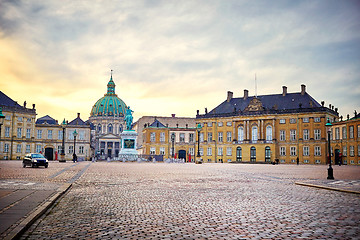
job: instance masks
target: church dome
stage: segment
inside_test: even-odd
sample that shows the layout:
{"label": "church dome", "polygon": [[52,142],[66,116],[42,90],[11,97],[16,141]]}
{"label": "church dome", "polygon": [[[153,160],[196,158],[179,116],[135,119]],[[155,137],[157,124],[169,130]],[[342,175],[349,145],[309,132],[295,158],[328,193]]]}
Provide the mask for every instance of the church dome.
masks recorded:
{"label": "church dome", "polygon": [[112,73],[111,76],[110,80],[107,85],[107,93],[101,98],[96,102],[92,108],[90,115],[91,117],[104,116],[122,117],[125,116],[126,111],[127,107],[125,103],[115,94],[115,82],[114,84],[112,77]]}

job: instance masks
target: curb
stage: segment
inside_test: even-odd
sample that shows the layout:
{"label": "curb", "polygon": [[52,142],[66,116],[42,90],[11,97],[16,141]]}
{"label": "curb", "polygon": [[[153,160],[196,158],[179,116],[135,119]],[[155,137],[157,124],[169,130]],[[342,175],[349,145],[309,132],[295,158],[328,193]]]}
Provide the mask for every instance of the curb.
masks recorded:
{"label": "curb", "polygon": [[360,194],[360,192],[351,190],[342,189],[336,188],[320,185],[316,185],[307,183],[295,182],[296,185],[306,186],[309,187],[313,187],[323,189],[329,190],[342,192],[356,194]]}
{"label": "curb", "polygon": [[33,223],[51,207],[55,202],[58,199],[65,193],[69,190],[72,185],[71,183],[66,183],[61,186],[57,192],[43,203],[36,208],[32,213],[18,224],[4,239],[5,240],[19,239],[19,238]]}

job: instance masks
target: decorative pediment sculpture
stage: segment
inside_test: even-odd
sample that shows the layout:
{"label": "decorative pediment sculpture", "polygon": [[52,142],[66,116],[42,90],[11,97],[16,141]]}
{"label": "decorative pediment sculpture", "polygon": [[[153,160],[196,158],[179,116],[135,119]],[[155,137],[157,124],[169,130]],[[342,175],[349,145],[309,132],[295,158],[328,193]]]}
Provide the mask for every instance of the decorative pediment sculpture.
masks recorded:
{"label": "decorative pediment sculpture", "polygon": [[245,107],[244,112],[250,112],[259,111],[263,111],[264,109],[262,105],[262,103],[258,98],[254,97],[250,102],[246,108]]}

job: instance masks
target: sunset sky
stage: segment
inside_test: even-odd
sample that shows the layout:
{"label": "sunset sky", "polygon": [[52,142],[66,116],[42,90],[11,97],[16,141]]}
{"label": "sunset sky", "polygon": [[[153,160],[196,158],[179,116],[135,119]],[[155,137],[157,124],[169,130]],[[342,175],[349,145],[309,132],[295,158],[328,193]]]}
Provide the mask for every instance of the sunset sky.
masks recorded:
{"label": "sunset sky", "polygon": [[212,109],[226,99],[227,91],[234,91],[234,97],[243,97],[243,89],[248,89],[251,96],[255,94],[255,73],[257,77],[257,95],[281,93],[283,85],[288,87],[288,92],[301,92],[300,84],[305,84],[307,92],[319,102],[325,101],[326,107],[330,103],[339,109],[341,115],[353,114],[354,110],[360,111],[360,1],[316,0],[263,1],[219,0],[183,0],[152,0],[94,1],[34,0],[30,1],[0,0],[0,90],[21,105],[26,100],[29,108],[35,102],[38,117],[48,115],[60,121],[74,119],[79,111],[83,120],[87,120],[94,103],[106,93],[106,87],[112,69],[117,95],[134,110],[134,120],[146,115],[170,116],[173,112],[177,116],[195,117],[197,108],[204,114],[204,108]]}

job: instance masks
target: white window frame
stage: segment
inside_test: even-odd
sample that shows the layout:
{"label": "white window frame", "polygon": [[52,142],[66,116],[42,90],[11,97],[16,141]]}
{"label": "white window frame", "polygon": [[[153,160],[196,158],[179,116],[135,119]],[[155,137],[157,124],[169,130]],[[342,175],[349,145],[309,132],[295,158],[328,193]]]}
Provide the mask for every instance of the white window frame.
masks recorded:
{"label": "white window frame", "polygon": [[154,147],[150,147],[150,155],[155,155],[156,153],[156,148]]}
{"label": "white window frame", "polygon": [[314,146],[314,156],[321,156],[321,146]]}
{"label": "white window frame", "polygon": [[290,146],[290,156],[297,156],[296,150],[296,146]]}
{"label": "white window frame", "polygon": [[303,146],[303,156],[309,156],[310,155],[309,150],[309,146]]}
{"label": "white window frame", "polygon": [[314,129],[314,140],[321,140],[321,129]]}
{"label": "white window frame", "polygon": [[252,142],[255,143],[258,141],[258,127],[257,126],[253,126],[252,129]]}
{"label": "white window frame", "polygon": [[280,151],[280,156],[286,156],[286,147],[284,146],[280,146],[280,150],[279,153]]}
{"label": "white window frame", "polygon": [[22,136],[22,128],[17,128],[17,138],[21,138]]}
{"label": "white window frame", "polygon": [[241,126],[239,126],[238,129],[238,141],[244,141],[244,128]]}
{"label": "white window frame", "polygon": [[223,155],[223,147],[218,147],[218,155],[221,156]]}
{"label": "white window frame", "polygon": [[227,142],[231,142],[232,140],[232,132],[228,131],[227,134]]}
{"label": "white window frame", "polygon": [[218,142],[223,142],[223,132],[218,132]]}
{"label": "white window frame", "polygon": [[209,147],[207,149],[207,156],[212,156],[212,149],[213,148]]}
{"label": "white window frame", "polygon": [[29,138],[27,139],[31,138],[31,129],[27,128],[26,131],[26,138]]}
{"label": "white window frame", "polygon": [[185,133],[180,133],[179,136],[179,142],[184,143],[185,141]]}
{"label": "white window frame", "polygon": [[309,123],[309,117],[304,117],[303,119],[303,123]]}
{"label": "white window frame", "polygon": [[208,132],[208,139],[207,137],[208,142],[211,142],[212,140],[212,132]]}
{"label": "white window frame", "polygon": [[160,132],[160,142],[165,142],[165,132]]}
{"label": "white window frame", "polygon": [[232,156],[232,147],[227,147],[226,150],[226,155],[228,156]]}
{"label": "white window frame", "polygon": [[267,126],[266,127],[266,141],[272,141],[272,137],[273,139],[272,134],[272,127],[273,126],[269,125]]}
{"label": "white window frame", "polygon": [[280,130],[280,141],[286,141],[286,131],[284,130]]}
{"label": "white window frame", "polygon": [[150,142],[155,142],[156,140],[156,133],[154,132],[150,132]]}
{"label": "white window frame", "polygon": [[309,140],[309,129],[304,129],[303,132],[303,140]]}
{"label": "white window frame", "polygon": [[165,155],[165,147],[160,147],[160,155]]}
{"label": "white window frame", "polygon": [[52,139],[53,135],[53,130],[48,130],[47,139]]}
{"label": "white window frame", "polygon": [[296,130],[292,129],[290,131],[290,141],[296,141]]}
{"label": "white window frame", "polygon": [[37,139],[42,139],[42,130],[37,130]]}

